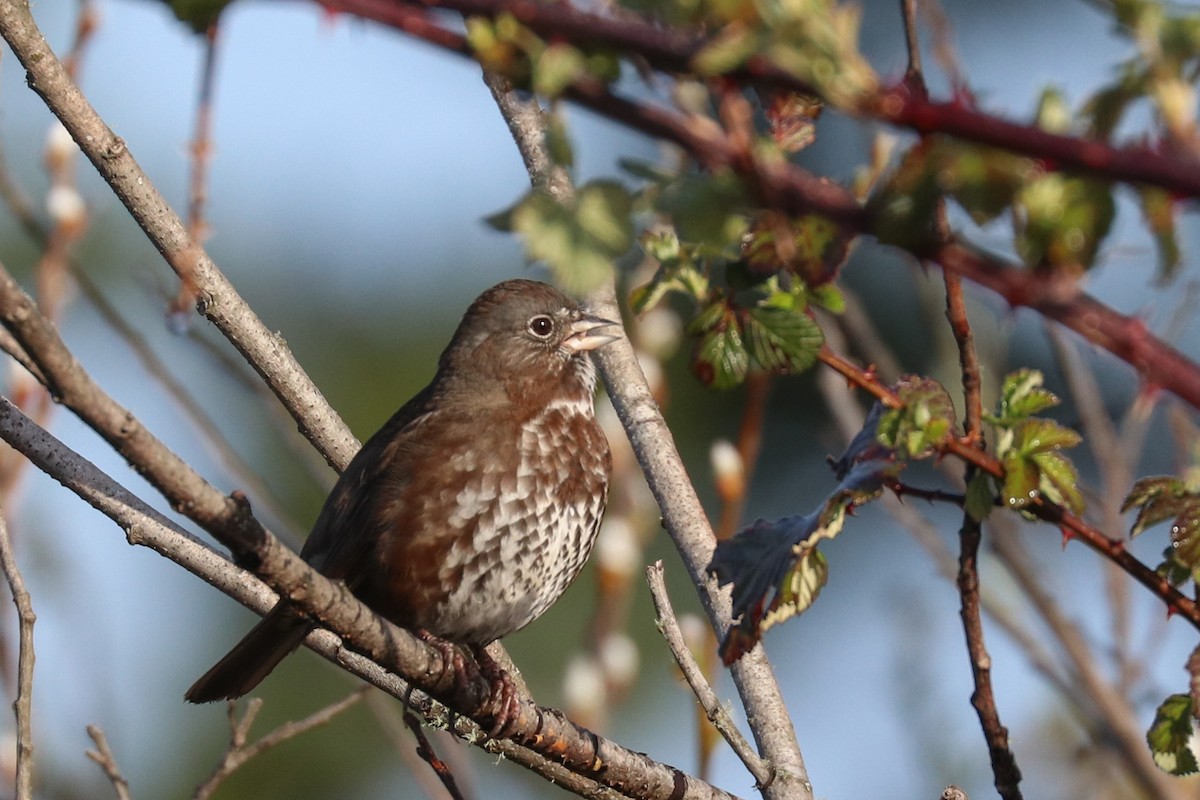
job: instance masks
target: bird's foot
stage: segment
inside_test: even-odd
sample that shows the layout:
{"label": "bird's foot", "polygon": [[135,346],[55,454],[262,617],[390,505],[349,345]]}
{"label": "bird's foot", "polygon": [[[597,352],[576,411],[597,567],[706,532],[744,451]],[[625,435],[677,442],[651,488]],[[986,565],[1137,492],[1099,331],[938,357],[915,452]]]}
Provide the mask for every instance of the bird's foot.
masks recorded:
{"label": "bird's foot", "polygon": [[461,649],[454,643],[423,630],[417,630],[417,636],[441,653],[444,671],[453,675],[455,689],[460,691],[467,690],[477,675],[486,679],[490,687],[490,695],[485,708],[486,715],[491,718],[492,724],[487,732],[490,739],[507,738],[520,713],[520,698],[513,679],[491,656],[483,645],[470,645],[476,664],[469,667]]}
{"label": "bird's foot", "polygon": [[492,725],[488,733],[491,738],[509,738],[520,715],[521,700],[513,679],[491,656],[483,645],[472,645],[471,649],[479,666],[480,674],[488,680],[491,690],[488,706],[492,719]]}

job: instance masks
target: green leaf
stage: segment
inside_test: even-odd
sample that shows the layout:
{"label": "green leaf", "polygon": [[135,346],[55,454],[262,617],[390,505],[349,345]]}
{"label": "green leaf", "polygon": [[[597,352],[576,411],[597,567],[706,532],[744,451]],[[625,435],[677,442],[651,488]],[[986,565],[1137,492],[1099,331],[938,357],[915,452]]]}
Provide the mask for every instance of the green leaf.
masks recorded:
{"label": "green leaf", "polygon": [[718,255],[737,253],[748,224],[744,212],[746,201],[743,187],[739,178],[729,171],[710,175],[689,175],[665,188],[659,202],[659,210],[670,216],[680,239],[685,242],[695,244],[700,252]]}
{"label": "green leaf", "polygon": [[1084,104],[1081,115],[1090,120],[1088,135],[1100,139],[1109,139],[1132,103],[1146,95],[1148,88],[1147,67],[1141,60],[1134,58],[1120,65],[1118,78],[1111,84],[1100,89]]}
{"label": "green leaf", "polygon": [[846,305],[845,297],[839,288],[833,283],[828,283],[813,288],[811,292],[814,303],[832,313],[839,314],[845,311]]}
{"label": "green leaf", "polygon": [[1158,256],[1159,276],[1160,280],[1167,280],[1175,275],[1182,259],[1176,228],[1176,206],[1169,193],[1157,187],[1139,187],[1137,191],[1143,216],[1150,231],[1154,238]]}
{"label": "green leaf", "polygon": [[626,252],[632,246],[631,196],[621,185],[610,181],[595,181],[580,188],[570,206],[563,206],[543,190],[534,190],[510,209],[487,219],[488,223],[499,229],[513,231],[522,235],[528,258],[546,262],[562,286],[576,293],[585,293],[600,283],[611,272],[613,260]]}
{"label": "green leaf", "polygon": [[904,377],[893,387],[902,403],[901,407],[887,410],[882,416],[879,423],[878,439],[885,446],[893,450],[901,459],[918,459],[931,455],[954,433],[955,413],[952,400],[942,385],[933,379],[910,375]]}
{"label": "green leaf", "polygon": [[819,98],[810,95],[791,92],[779,92],[773,94],[764,111],[768,122],[771,138],[783,153],[795,153],[811,145],[816,139],[816,121],[824,107]]}
{"label": "green leaf", "polygon": [[970,145],[955,141],[940,140],[932,166],[934,170],[933,177],[938,188],[958,203],[969,215],[976,224],[982,225],[994,220],[1011,207],[1018,192],[1033,170],[1033,162],[1028,159],[995,149]]}
{"label": "green leaf", "polygon": [[1108,233],[1115,215],[1115,206],[1110,185],[1096,180],[1068,176],[1061,173],[1048,173],[1026,185],[1018,195],[1016,207],[1019,211],[1015,228],[1015,248],[1029,266],[1069,267],[1088,268],[1093,264],[1101,243]]}
{"label": "green leaf", "polygon": [[1001,498],[1008,508],[1022,509],[1041,496],[1076,513],[1082,511],[1083,501],[1078,486],[1078,475],[1072,463],[1058,450],[1075,446],[1082,440],[1078,433],[1055,422],[1043,419],[1026,419],[1016,424],[1001,457],[1005,470]]}
{"label": "green leaf", "polygon": [[569,169],[574,165],[574,154],[566,124],[561,114],[557,113],[550,113],[545,116],[545,140],[548,154],[554,163]]}
{"label": "green leaf", "polygon": [[1164,552],[1164,561],[1157,570],[1175,585],[1180,585],[1190,577],[1194,580],[1200,577],[1200,494],[1185,481],[1169,476],[1153,476],[1137,480],[1122,506],[1122,513],[1137,508],[1138,512],[1130,536],[1138,536],[1150,527],[1167,520],[1172,520],[1170,531],[1170,544]]}
{"label": "green leaf", "polygon": [[976,471],[967,485],[964,506],[964,510],[976,522],[984,522],[995,507],[996,496],[991,476],[981,471]]}
{"label": "green leaf", "polygon": [[1167,697],[1158,708],[1153,722],[1147,733],[1147,741],[1155,761],[1160,768],[1173,775],[1189,775],[1197,772],[1198,766],[1190,747],[1195,734],[1193,707],[1191,697],[1185,694],[1174,694]]}
{"label": "green leaf", "polygon": [[744,336],[749,354],[759,365],[771,371],[785,373],[794,373],[806,370],[815,362],[817,354],[824,340],[821,330],[813,320],[802,311],[766,306],[760,306],[749,311],[743,319]]}
{"label": "green leaf", "polygon": [[557,97],[586,71],[586,63],[584,55],[576,48],[566,43],[555,43],[548,46],[535,61],[533,68],[533,89],[538,94],[552,99]]}
{"label": "green leaf", "polygon": [[[703,384],[719,389],[731,388],[741,383],[749,370],[750,358],[731,310],[722,301],[709,308],[709,315],[715,309],[720,312],[719,318],[712,324],[705,323],[703,327],[705,331],[697,346],[692,364],[693,371]],[[703,314],[696,321],[707,316]]]}
{"label": "green leaf", "polygon": [[1135,508],[1140,508],[1131,531],[1131,536],[1136,536],[1153,525],[1181,514],[1192,513],[1196,498],[1183,481],[1172,476],[1152,476],[1137,480],[1121,506],[1121,512],[1125,513]]}
{"label": "green leaf", "polygon": [[1079,486],[1078,474],[1072,462],[1062,454],[1055,452],[1044,452],[1033,455],[1032,459],[1040,472],[1039,491],[1049,500],[1077,514],[1083,510],[1084,502]]}
{"label": "green leaf", "polygon": [[179,20],[189,25],[195,33],[202,34],[216,21],[224,9],[233,0],[165,0]]}
{"label": "green leaf", "polygon": [[1042,387],[1044,376],[1040,371],[1032,369],[1021,369],[1008,374],[1005,378],[1002,386],[997,416],[987,415],[988,422],[1003,427],[1009,427],[1035,414],[1058,405],[1060,401],[1055,395]]}
{"label": "green leaf", "polygon": [[1005,474],[1001,491],[1002,502],[1010,509],[1024,509],[1037,498],[1040,479],[1037,468],[1032,461],[1018,456],[1013,456],[1002,459],[1005,470]]}
{"label": "green leaf", "polygon": [[727,73],[741,66],[748,58],[756,53],[760,45],[759,34],[743,23],[731,22],[721,28],[715,36],[708,40],[692,58],[692,68],[701,75],[710,76]]}
{"label": "green leaf", "polygon": [[851,245],[855,238],[855,233],[821,216],[806,215],[790,220],[775,214],[761,214],[755,221],[747,235],[743,249],[743,256],[749,268],[756,273],[769,274],[785,269],[798,276],[809,286],[821,286],[833,281],[849,254]]}

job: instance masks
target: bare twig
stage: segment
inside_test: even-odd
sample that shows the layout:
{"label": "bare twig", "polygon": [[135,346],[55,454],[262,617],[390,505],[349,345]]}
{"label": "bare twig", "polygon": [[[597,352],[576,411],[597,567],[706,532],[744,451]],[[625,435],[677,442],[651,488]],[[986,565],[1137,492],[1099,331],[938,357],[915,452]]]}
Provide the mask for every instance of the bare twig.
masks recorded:
{"label": "bare twig", "polygon": [[96,747],[94,751],[87,751],[86,756],[100,766],[113,787],[118,800],[132,800],[128,782],[121,772],[112,753],[103,730],[97,726],[88,725],[86,730]]}
{"label": "bare twig", "polygon": [[364,684],[345,697],[323,708],[301,720],[282,725],[251,744],[247,744],[249,732],[262,706],[262,699],[254,698],[250,700],[241,718],[236,717],[236,704],[229,702],[229,717],[231,732],[230,743],[213,772],[206,781],[197,788],[193,796],[194,800],[207,800],[228,777],[250,760],[282,743],[328,723],[334,718],[360,701],[371,688]]}
{"label": "bare twig", "polygon": [[736,725],[718,698],[684,640],[665,585],[663,564],[660,560],[646,568],[646,575],[656,612],[656,623],[675,659],[710,723],[719,731],[759,785],[763,785],[772,778],[770,765],[758,756],[750,744],[737,729]]}
{"label": "bare twig", "polygon": [[9,585],[19,624],[19,643],[16,698],[13,704],[16,720],[16,760],[15,793],[17,800],[31,800],[32,794],[34,744],[32,736],[32,695],[35,658],[33,632],[36,616],[20,570],[17,564],[4,512],[0,508],[0,567]]}
{"label": "bare twig", "polygon": [[124,142],[101,119],[50,48],[25,2],[0,2],[0,32],[26,70],[28,83],[44,100],[178,276],[191,275],[200,294],[199,308],[245,357],[294,416],[302,432],[337,469],[345,466],[358,448],[358,442],[293,357],[283,340],[264,325],[200,246],[190,238],[185,225],[138,164]]}
{"label": "bare twig", "polygon": [[[191,157],[187,227],[193,242],[202,243],[206,237],[205,206],[208,195],[208,178],[213,146],[211,137],[213,102],[220,27],[218,14],[209,24],[204,34],[203,58],[193,137],[190,151]],[[196,303],[201,295],[191,274],[181,274],[179,290],[170,310],[174,313],[183,314]]]}
{"label": "bare twig", "polygon": [[[1001,723],[991,679],[991,661],[984,639],[978,565],[978,555],[982,534],[982,522],[964,507],[960,532],[959,568],[956,581],[961,601],[961,616],[974,685],[971,701],[979,719],[988,748],[995,786],[1004,800],[1020,800],[1020,772],[1009,744],[1007,728]],[[961,277],[943,270],[946,298],[946,316],[958,350],[964,399],[964,444],[983,452],[981,383],[979,364],[963,295]],[[916,0],[900,0],[909,58],[906,81],[915,95],[927,95],[921,64],[916,15]],[[939,200],[935,212],[935,225],[939,240],[944,241],[949,237],[944,201]],[[976,466],[968,462],[965,466],[964,482],[969,485],[976,473]]]}
{"label": "bare twig", "polygon": [[429,766],[438,778],[443,787],[453,800],[463,800],[463,795],[459,789],[452,770],[447,763],[439,758],[425,734],[420,723],[412,713],[406,711],[403,716],[404,721],[413,734],[417,742],[417,753]]}

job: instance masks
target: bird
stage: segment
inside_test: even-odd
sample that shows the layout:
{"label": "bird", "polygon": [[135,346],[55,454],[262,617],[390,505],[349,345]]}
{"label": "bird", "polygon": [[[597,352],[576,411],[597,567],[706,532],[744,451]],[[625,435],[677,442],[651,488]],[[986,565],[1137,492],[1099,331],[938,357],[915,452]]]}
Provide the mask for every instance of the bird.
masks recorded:
{"label": "bird", "polygon": [[[343,581],[355,596],[384,618],[438,644],[468,645],[484,670],[487,644],[521,629],[542,615],[564,592],[581,571],[595,541],[606,504],[611,465],[609,445],[594,412],[596,373],[589,353],[619,338],[617,323],[592,314],[547,283],[514,278],[487,289],[471,304],[439,359],[433,380],[399,409],[361,448],[332,488],[301,551],[301,557],[326,577]],[[240,697],[252,691],[317,625],[283,598],[252,630],[185,692],[186,701],[201,703]]]}

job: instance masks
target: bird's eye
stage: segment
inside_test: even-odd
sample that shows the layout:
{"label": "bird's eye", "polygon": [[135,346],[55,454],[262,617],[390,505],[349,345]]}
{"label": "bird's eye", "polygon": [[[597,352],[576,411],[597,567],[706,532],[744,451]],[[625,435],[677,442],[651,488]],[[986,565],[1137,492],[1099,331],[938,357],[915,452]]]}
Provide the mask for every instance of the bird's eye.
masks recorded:
{"label": "bird's eye", "polygon": [[549,316],[543,315],[539,315],[530,319],[527,326],[528,331],[537,338],[543,339],[548,338],[553,331],[554,327],[553,321]]}

